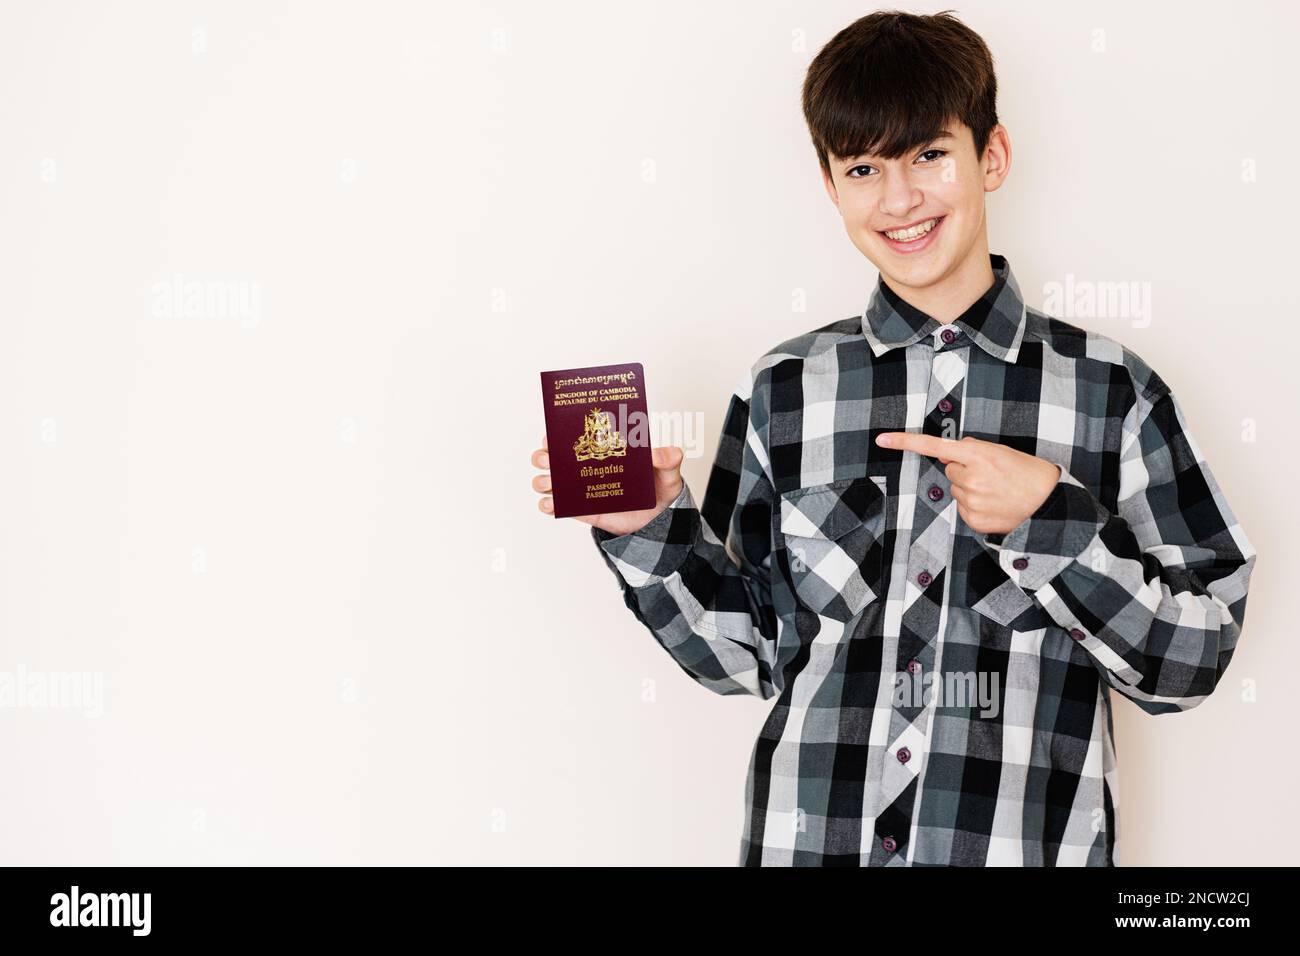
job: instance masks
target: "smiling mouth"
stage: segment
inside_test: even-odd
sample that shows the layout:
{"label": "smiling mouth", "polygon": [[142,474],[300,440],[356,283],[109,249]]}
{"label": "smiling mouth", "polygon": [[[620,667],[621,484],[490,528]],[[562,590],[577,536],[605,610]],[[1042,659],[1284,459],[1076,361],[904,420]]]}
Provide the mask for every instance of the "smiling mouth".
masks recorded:
{"label": "smiling mouth", "polygon": [[895,242],[902,243],[912,242],[920,239],[927,235],[943,221],[945,215],[928,219],[903,229],[889,230],[883,230],[879,232]]}

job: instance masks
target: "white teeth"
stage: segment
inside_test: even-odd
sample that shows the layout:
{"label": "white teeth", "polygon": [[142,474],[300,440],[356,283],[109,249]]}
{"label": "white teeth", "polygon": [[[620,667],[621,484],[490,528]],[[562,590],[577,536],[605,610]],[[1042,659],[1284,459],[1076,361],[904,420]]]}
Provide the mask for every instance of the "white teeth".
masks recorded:
{"label": "white teeth", "polygon": [[934,218],[904,230],[886,231],[886,236],[897,241],[909,241],[914,240],[928,233],[939,222],[938,218]]}

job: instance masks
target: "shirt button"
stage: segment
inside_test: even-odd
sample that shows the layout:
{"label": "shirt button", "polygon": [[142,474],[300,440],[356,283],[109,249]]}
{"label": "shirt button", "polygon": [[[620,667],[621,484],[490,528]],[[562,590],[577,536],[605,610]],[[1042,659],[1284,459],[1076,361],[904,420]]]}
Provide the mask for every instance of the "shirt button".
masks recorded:
{"label": "shirt button", "polygon": [[1069,632],[1070,635],[1074,640],[1079,641],[1084,640],[1087,634],[1078,628],[1071,628]]}
{"label": "shirt button", "polygon": [[906,763],[910,758],[910,751],[905,745],[897,751],[896,756],[900,763]]}
{"label": "shirt button", "polygon": [[928,490],[928,497],[933,501],[938,501],[942,499],[944,495],[943,489],[936,485],[932,485]]}
{"label": "shirt button", "polygon": [[1012,563],[1013,567],[1017,570],[1023,570],[1028,567],[1029,562],[1027,558],[1021,557],[1016,557]]}
{"label": "shirt button", "polygon": [[931,575],[928,571],[922,570],[917,576],[917,582],[923,587],[928,586],[933,580]]}
{"label": "shirt button", "polygon": [[941,337],[944,343],[950,344],[955,340],[957,336],[955,331],[951,329],[944,329],[941,334]]}
{"label": "shirt button", "polygon": [[918,660],[912,659],[907,665],[908,672],[915,675],[921,672],[922,666]]}
{"label": "shirt button", "polygon": [[949,399],[945,398],[939,401],[938,406],[939,411],[946,413],[951,412],[953,408],[953,404]]}
{"label": "shirt button", "polygon": [[888,852],[893,852],[896,850],[897,846],[896,842],[892,836],[887,836],[882,839],[882,847]]}

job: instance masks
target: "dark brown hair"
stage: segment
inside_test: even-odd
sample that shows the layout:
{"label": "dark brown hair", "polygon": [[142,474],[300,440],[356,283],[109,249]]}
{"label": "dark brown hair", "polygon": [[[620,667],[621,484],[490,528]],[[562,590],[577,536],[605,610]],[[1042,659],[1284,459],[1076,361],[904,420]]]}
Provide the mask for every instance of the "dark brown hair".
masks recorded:
{"label": "dark brown hair", "polygon": [[803,110],[820,163],[829,176],[829,157],[853,157],[869,153],[894,159],[936,137],[946,122],[956,119],[971,128],[977,155],[982,156],[992,129],[996,124],[996,82],[992,55],[982,39],[948,11],[922,16],[889,9],[864,16],[838,32],[819,52],[810,65],[803,86]]}

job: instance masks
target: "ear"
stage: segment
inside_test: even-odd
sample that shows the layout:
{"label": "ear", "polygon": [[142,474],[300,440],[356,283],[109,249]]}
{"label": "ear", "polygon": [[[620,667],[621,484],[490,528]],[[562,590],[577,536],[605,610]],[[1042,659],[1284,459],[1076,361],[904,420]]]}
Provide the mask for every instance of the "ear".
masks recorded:
{"label": "ear", "polygon": [[999,122],[991,131],[982,162],[984,171],[984,187],[986,192],[992,192],[1000,187],[1009,174],[1012,156],[1011,143],[1007,129]]}
{"label": "ear", "polygon": [[819,166],[826,191],[833,204],[838,208],[839,203],[838,196],[838,192],[831,175],[825,168]]}

